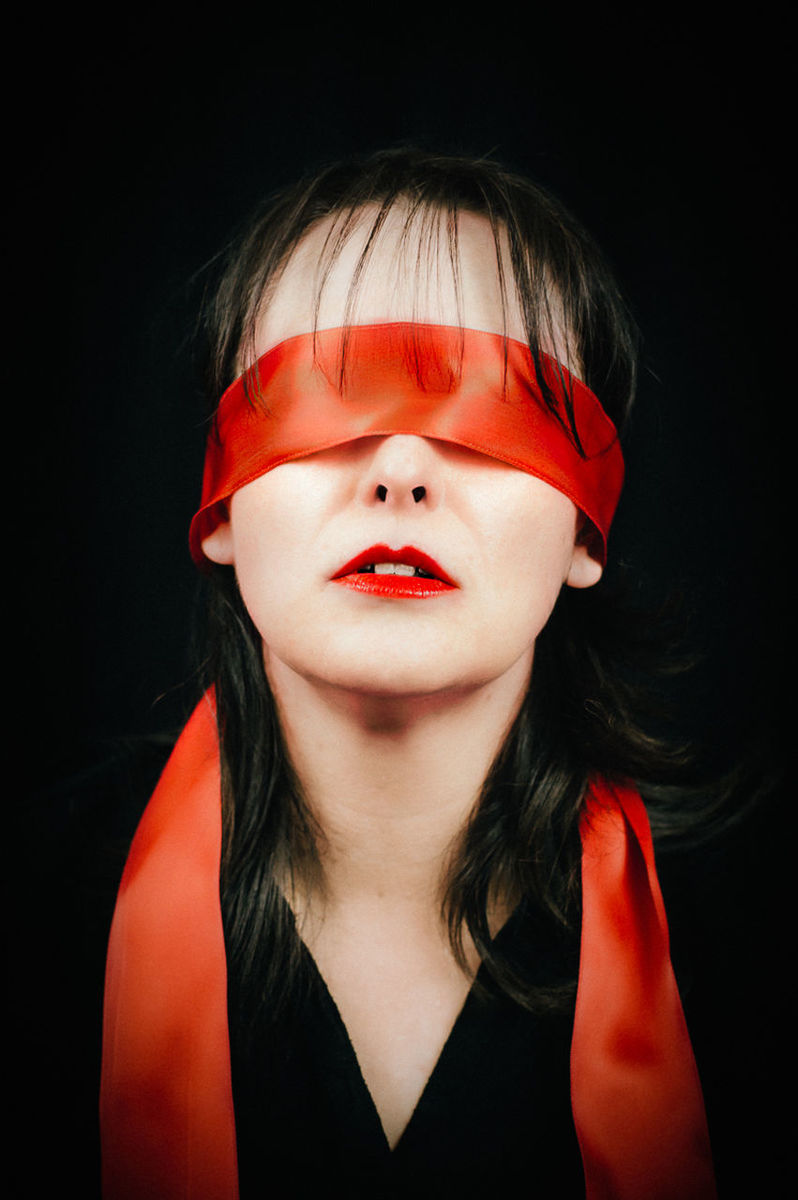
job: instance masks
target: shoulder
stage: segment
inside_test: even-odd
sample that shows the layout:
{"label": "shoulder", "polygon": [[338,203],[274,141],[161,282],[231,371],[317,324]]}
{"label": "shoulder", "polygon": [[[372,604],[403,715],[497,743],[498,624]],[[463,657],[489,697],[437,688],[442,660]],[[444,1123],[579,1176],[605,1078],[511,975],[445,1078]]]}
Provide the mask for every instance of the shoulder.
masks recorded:
{"label": "shoulder", "polygon": [[170,735],[120,738],[102,745],[90,762],[35,795],[30,817],[31,833],[35,830],[36,852],[46,870],[49,887],[58,891],[70,916],[95,925],[98,933],[107,932],[120,879],[132,837],[176,739]]}
{"label": "shoulder", "polygon": [[[785,1178],[784,1148],[789,1142],[777,1074],[784,1057],[784,1037],[790,1027],[782,965],[787,947],[789,823],[786,786],[764,772],[742,775],[726,789],[719,806],[711,792],[703,798],[709,820],[683,836],[656,836],[657,820],[653,818],[658,873],[668,915],[673,961],[703,1087],[721,1194],[779,1194]],[[702,797],[685,791],[684,804],[702,807]],[[657,797],[651,803],[656,814]]]}
{"label": "shoulder", "polygon": [[12,986],[21,1075],[19,1093],[27,1098],[25,1109],[43,1123],[41,1140],[49,1147],[46,1161],[36,1170],[75,1182],[82,1196],[96,1196],[99,1155],[97,1116],[101,1046],[102,1008],[106,947],[118,886],[132,836],[169,753],[172,737],[128,738],[105,744],[92,761],[28,799],[17,842],[20,864],[17,903],[18,917],[12,951],[14,963]]}

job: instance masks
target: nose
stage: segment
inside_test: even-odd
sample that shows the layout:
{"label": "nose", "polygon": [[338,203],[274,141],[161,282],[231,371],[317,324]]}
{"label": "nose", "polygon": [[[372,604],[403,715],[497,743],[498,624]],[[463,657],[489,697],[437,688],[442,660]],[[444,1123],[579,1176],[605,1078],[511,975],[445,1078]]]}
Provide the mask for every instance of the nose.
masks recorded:
{"label": "nose", "polygon": [[396,509],[414,510],[421,506],[433,508],[439,505],[443,497],[443,477],[441,456],[432,441],[416,435],[397,435],[380,438],[368,462],[359,489],[361,502],[368,506],[383,505]]}

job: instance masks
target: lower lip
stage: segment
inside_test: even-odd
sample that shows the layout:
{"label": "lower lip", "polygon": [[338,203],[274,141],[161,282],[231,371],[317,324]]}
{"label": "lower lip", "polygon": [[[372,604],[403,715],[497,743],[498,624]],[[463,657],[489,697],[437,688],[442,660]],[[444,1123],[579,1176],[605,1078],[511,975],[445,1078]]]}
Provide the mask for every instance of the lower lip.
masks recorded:
{"label": "lower lip", "polygon": [[369,573],[355,573],[336,578],[334,582],[357,592],[375,596],[400,599],[429,599],[456,590],[454,586],[435,578]]}

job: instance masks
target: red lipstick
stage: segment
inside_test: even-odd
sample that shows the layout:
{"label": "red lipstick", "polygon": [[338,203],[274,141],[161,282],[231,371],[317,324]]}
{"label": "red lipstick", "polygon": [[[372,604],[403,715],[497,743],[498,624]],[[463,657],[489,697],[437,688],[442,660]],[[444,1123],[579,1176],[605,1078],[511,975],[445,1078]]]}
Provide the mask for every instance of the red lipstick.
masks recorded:
{"label": "red lipstick", "polygon": [[[339,569],[332,580],[358,592],[389,598],[430,598],[453,590],[458,586],[435,560],[414,547],[404,547],[399,550],[393,550],[384,545],[375,545],[362,552]],[[391,567],[402,568],[397,572],[392,572]]]}

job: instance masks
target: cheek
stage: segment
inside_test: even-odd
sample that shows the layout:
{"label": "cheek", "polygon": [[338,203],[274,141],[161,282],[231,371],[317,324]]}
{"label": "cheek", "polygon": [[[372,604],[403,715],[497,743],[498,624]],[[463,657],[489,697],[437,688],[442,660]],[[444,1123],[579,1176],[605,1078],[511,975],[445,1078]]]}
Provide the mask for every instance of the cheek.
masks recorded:
{"label": "cheek", "polygon": [[232,498],[231,517],[235,571],[243,601],[254,623],[263,637],[269,636],[280,616],[291,603],[292,590],[300,576],[300,569],[305,558],[301,513],[281,496],[280,480],[266,475],[243,488]]}
{"label": "cheek", "polygon": [[577,532],[578,512],[570,499],[539,479],[514,471],[504,492],[481,506],[482,541],[495,554],[508,578],[524,581],[536,592],[541,588],[557,594],[569,571]]}
{"label": "cheek", "polygon": [[495,556],[496,603],[503,611],[503,618],[518,635],[534,639],[546,623],[565,583],[572,560],[577,523],[577,512],[571,500],[541,481],[527,476],[516,489],[515,504],[506,504],[503,524],[494,523],[494,528],[502,528],[501,537],[494,540]]}

